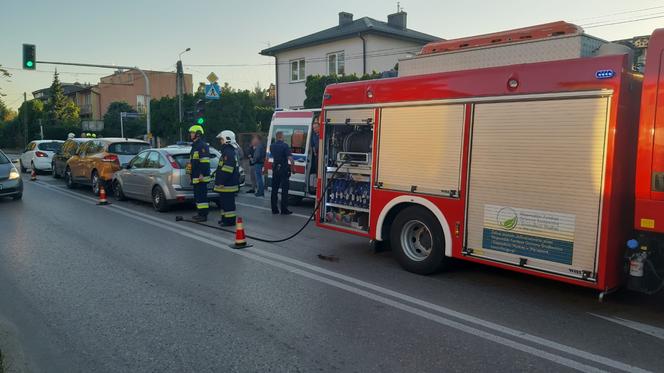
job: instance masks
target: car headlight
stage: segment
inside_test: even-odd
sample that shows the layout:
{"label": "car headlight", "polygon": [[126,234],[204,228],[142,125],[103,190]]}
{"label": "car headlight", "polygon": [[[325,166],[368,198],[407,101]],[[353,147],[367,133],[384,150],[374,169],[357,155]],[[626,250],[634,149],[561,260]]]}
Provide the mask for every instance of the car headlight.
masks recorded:
{"label": "car headlight", "polygon": [[19,178],[20,176],[20,175],[16,169],[12,169],[9,174],[9,180],[14,180]]}

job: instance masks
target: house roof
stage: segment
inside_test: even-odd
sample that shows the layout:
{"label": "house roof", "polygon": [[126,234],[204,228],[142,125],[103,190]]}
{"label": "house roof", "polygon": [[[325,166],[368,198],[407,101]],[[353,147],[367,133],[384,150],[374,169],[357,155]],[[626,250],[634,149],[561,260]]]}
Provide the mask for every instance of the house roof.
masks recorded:
{"label": "house roof", "polygon": [[277,53],[287,50],[294,49],[350,37],[360,34],[378,34],[394,38],[423,43],[442,40],[441,38],[409,29],[403,29],[369,17],[363,17],[346,24],[336,26],[302,37],[265,49],[260,52],[260,55],[273,56]]}
{"label": "house roof", "polygon": [[[75,83],[61,83],[63,90],[65,96],[68,96],[72,94],[77,92],[94,88],[95,86],[87,84]],[[41,93],[43,94],[41,98],[44,99],[49,98],[51,94],[51,87],[41,89],[31,92],[33,93],[33,97]]]}

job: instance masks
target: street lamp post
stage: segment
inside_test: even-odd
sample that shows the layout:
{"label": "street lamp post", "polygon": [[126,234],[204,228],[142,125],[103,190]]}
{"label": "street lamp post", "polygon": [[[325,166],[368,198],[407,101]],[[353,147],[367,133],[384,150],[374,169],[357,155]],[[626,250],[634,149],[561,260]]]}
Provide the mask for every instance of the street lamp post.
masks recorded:
{"label": "street lamp post", "polygon": [[182,63],[181,59],[181,55],[191,50],[192,49],[188,47],[183,51],[179,54],[177,66],[177,79],[176,79],[178,99],[178,109],[179,137],[181,142],[183,140],[182,135],[182,128],[183,116],[182,105],[184,90],[184,76]]}

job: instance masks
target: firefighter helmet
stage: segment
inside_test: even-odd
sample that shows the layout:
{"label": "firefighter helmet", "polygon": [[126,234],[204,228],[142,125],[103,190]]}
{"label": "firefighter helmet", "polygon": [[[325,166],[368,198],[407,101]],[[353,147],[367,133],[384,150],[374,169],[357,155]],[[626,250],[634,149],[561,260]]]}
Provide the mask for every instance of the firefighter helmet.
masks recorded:
{"label": "firefighter helmet", "polygon": [[204,130],[202,126],[198,125],[194,125],[190,127],[188,131],[190,133],[198,133],[202,135],[204,134]]}
{"label": "firefighter helmet", "polygon": [[236,138],[234,132],[229,130],[224,130],[217,135],[217,138],[221,138],[224,143],[233,145],[236,144]]}

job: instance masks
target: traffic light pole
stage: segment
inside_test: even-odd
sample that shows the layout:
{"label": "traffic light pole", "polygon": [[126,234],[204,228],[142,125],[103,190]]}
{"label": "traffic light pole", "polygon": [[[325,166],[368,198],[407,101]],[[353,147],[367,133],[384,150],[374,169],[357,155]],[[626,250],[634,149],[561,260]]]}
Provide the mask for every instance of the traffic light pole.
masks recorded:
{"label": "traffic light pole", "polygon": [[91,67],[103,68],[120,69],[135,70],[140,72],[143,76],[145,82],[146,100],[146,127],[148,139],[151,145],[153,143],[151,131],[150,102],[151,95],[150,90],[150,83],[148,75],[144,71],[137,67],[124,66],[110,65],[90,64],[78,63],[62,62],[44,61],[35,61],[36,63],[58,65],[74,66]]}

